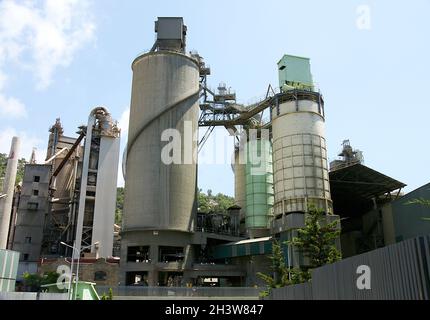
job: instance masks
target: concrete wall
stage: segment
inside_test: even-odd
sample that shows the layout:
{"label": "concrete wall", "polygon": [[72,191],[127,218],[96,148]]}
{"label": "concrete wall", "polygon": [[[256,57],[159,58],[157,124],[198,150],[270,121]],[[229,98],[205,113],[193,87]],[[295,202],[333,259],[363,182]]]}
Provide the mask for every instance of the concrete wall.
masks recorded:
{"label": "concrete wall", "polygon": [[[43,233],[45,221],[45,216],[48,211],[48,193],[51,165],[46,165],[27,164],[25,168],[21,194],[17,215],[14,240],[13,245],[13,249],[20,252],[20,261],[25,261],[34,262],[38,261],[40,256],[43,237]],[[39,182],[34,182],[36,175],[40,178]],[[38,205],[36,210],[32,209],[33,203]],[[36,190],[39,195],[33,195]]]}
{"label": "concrete wall", "polygon": [[[312,283],[283,287],[285,288],[273,289],[269,299],[301,299],[318,300],[322,299],[363,300],[430,300],[430,236],[421,236],[363,254],[348,258],[336,263],[328,265],[315,269],[312,274]],[[371,289],[359,290],[357,286],[357,280],[359,276],[356,269],[363,264],[369,266],[371,273]]]}
{"label": "concrete wall", "polygon": [[[121,270],[120,279],[121,285],[125,285],[126,275],[127,272],[134,272],[141,271],[148,272],[148,279],[149,285],[157,286],[158,280],[158,271],[175,271],[182,272],[185,270],[190,270],[193,262],[192,241],[191,234],[183,232],[167,231],[145,231],[143,232],[129,232],[121,239]],[[159,246],[184,247],[184,258],[182,263],[163,263],[159,261]],[[149,262],[127,262],[127,255],[128,247],[134,247],[136,246],[149,246]]]}
{"label": "concrete wall", "polygon": [[37,293],[29,292],[0,292],[0,300],[37,300]]}
{"label": "concrete wall", "polygon": [[40,294],[33,292],[0,292],[0,300],[68,300],[68,295],[66,292],[65,294],[59,293],[40,293]]}
{"label": "concrete wall", "polygon": [[[104,259],[98,259],[98,260],[89,262],[84,260],[80,263],[79,268],[79,281],[95,282],[97,285],[113,287],[118,285],[119,263],[112,263],[108,262]],[[53,261],[49,261],[45,260],[39,267],[39,273],[42,274],[46,272],[56,272],[58,266],[62,265],[66,265],[70,267],[70,262],[63,259],[58,259]],[[101,271],[106,273],[106,280],[96,280],[95,273]],[[76,261],[73,269],[76,270]]]}

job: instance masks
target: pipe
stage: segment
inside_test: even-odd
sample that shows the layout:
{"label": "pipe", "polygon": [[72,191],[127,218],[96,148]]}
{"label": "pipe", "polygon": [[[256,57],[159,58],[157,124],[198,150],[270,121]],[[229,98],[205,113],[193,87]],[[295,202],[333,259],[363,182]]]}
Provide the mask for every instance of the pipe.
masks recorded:
{"label": "pipe", "polygon": [[[48,164],[56,158],[62,153],[67,150],[69,149],[66,147],[64,148],[63,148],[55,154],[52,157],[45,161],[45,164]],[[33,159],[33,156],[32,157]]]}
{"label": "pipe", "polygon": [[82,244],[83,222],[84,221],[85,209],[86,196],[88,177],[89,161],[91,150],[92,135],[93,127],[95,123],[96,119],[96,114],[101,111],[103,111],[108,114],[109,114],[108,110],[103,107],[96,107],[91,111],[89,116],[88,121],[86,132],[86,138],[85,142],[83,164],[81,178],[80,192],[79,201],[77,222],[76,229],[75,244],[79,252],[77,257],[75,252],[73,255],[74,258],[79,259],[80,252]]}

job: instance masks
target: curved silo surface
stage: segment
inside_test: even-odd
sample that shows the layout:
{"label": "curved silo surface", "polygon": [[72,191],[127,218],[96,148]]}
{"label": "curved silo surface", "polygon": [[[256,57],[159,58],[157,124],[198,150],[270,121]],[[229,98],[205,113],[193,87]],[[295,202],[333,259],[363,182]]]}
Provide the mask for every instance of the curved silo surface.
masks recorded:
{"label": "curved silo surface", "polygon": [[247,154],[246,170],[246,227],[248,231],[251,229],[267,229],[268,225],[268,219],[272,212],[274,200],[273,189],[273,177],[272,154],[272,149],[270,140],[258,139],[256,140],[250,140],[246,145],[245,149]]}
{"label": "curved silo surface", "polygon": [[[174,52],[159,51],[145,54],[137,58],[132,65],[133,75],[129,130],[128,151],[126,168],[127,176],[125,184],[124,222],[123,223],[124,231],[137,230],[167,230],[190,231],[193,215],[196,209],[196,190],[197,168],[195,157],[187,164],[164,164],[161,160],[162,149],[168,143],[160,141],[164,129],[177,129],[181,137],[185,135],[184,123],[191,125],[194,133],[197,129],[199,81],[199,70],[196,61],[185,55]],[[185,141],[186,147],[190,146],[193,153],[197,153],[197,142],[194,138],[192,141]],[[184,148],[184,142],[181,142],[181,152]]]}
{"label": "curved silo surface", "polygon": [[315,92],[305,92],[298,90],[292,90],[278,96],[279,102],[272,110],[273,156],[274,168],[275,202],[274,212],[276,216],[284,213],[295,212],[305,212],[311,203],[327,212],[332,212],[332,205],[329,182],[325,130],[324,108],[323,101],[319,93]]}
{"label": "curved silo surface", "polygon": [[246,204],[246,192],[245,169],[245,163],[241,163],[242,159],[244,159],[243,154],[243,149],[239,148],[235,148],[234,155],[234,162],[232,166],[234,174],[234,179],[235,187],[234,192],[235,200],[235,204],[241,207],[240,214],[240,219],[244,218],[245,214]]}

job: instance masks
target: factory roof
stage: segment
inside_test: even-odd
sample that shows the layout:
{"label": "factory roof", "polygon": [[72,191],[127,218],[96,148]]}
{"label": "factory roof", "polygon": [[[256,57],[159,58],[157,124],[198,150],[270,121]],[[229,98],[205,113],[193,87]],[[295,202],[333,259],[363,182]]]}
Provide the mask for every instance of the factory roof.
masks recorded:
{"label": "factory roof", "polygon": [[363,214],[365,211],[370,210],[373,204],[372,199],[379,197],[385,194],[389,194],[393,191],[400,189],[407,185],[359,163],[330,171],[330,184],[335,213],[342,215],[348,213],[349,216],[357,214]]}

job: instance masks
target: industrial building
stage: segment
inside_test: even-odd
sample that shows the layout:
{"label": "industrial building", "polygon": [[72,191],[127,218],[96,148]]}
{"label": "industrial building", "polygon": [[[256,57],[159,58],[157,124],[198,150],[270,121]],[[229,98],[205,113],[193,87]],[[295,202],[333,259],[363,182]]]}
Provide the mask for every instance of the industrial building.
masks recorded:
{"label": "industrial building", "polygon": [[[305,214],[310,204],[324,210],[327,221],[338,221],[343,232],[338,245],[346,257],[388,245],[393,238],[388,222],[395,214],[382,214],[399,201],[404,184],[364,165],[362,153],[353,149],[346,140],[339,160],[333,161],[329,169],[325,133],[325,108],[323,96],[315,87],[308,58],[285,55],[278,61],[279,89],[268,88],[266,98],[248,107],[237,103],[235,93],[221,83],[215,93],[206,86],[211,71],[197,52],[186,53],[186,28],[182,18],[162,18],[155,22],[156,40],[151,50],[137,57],[132,63],[133,77],[128,145],[124,155],[126,174],[124,213],[121,235],[121,258],[119,278],[121,285],[177,286],[214,284],[219,285],[250,286],[262,283],[256,276],[257,271],[268,272],[273,239],[287,240],[295,236],[298,228],[303,227]],[[235,176],[235,204],[226,215],[201,213],[196,210],[197,170],[196,157],[187,164],[165,164],[160,157],[165,142],[160,138],[165,129],[176,128],[181,136],[185,136],[188,122],[192,131],[198,126],[207,128],[206,133],[189,147],[195,155],[201,150],[215,126],[225,127],[236,139],[232,166]],[[287,248],[286,257],[289,266],[298,266],[307,263],[293,248]],[[264,111],[269,112],[270,118],[264,117]]]}
{"label": "industrial building", "polygon": [[[59,119],[51,126],[46,161],[40,165],[32,161],[26,167],[22,184],[2,214],[1,236],[9,243],[8,248],[20,252],[18,275],[25,271],[54,270],[57,265],[83,256],[82,279],[106,285],[131,286],[230,286],[247,287],[264,285],[257,272],[270,273],[273,240],[291,240],[304,225],[306,213],[311,205],[323,210],[326,222],[337,221],[342,235],[336,244],[344,257],[350,257],[410,238],[430,233],[430,223],[422,219],[430,216],[429,209],[416,204],[406,205],[411,199],[430,198],[430,186],[426,185],[406,195],[401,192],[406,185],[365,165],[362,151],[353,149],[349,141],[345,140],[338,159],[329,164],[325,128],[326,110],[323,95],[314,85],[309,58],[285,54],[277,63],[279,89],[268,86],[265,98],[251,106],[236,102],[236,94],[222,82],[214,92],[208,87],[208,79],[212,72],[198,52],[186,52],[187,28],[180,17],[160,17],[155,23],[156,40],[151,50],[138,56],[130,65],[133,71],[128,140],[123,157],[123,170],[125,181],[124,209],[121,227],[114,224],[120,129],[106,108],[100,107],[91,111],[87,126],[80,127],[76,138],[65,136]],[[234,175],[235,204],[225,213],[199,211],[197,201],[198,187],[198,155],[216,126],[224,127],[235,140],[231,164]],[[293,267],[306,265],[307,260],[289,245],[284,251],[287,265]],[[205,134],[197,139],[198,127],[207,129]],[[9,183],[5,194],[11,194]]]}
{"label": "industrial building", "polygon": [[115,216],[117,173],[119,158],[119,143],[120,131],[105,107],[96,107],[90,114],[87,126],[80,126],[77,138],[65,136],[63,128],[58,118],[50,129],[46,160],[41,164],[36,164],[33,153],[31,162],[25,165],[22,184],[15,191],[15,205],[10,209],[11,217],[5,224],[8,231],[6,235],[9,240],[8,248],[20,252],[18,278],[25,272],[36,273],[40,271],[41,261],[48,259],[63,259],[60,257],[72,257],[76,260],[81,256],[96,258],[112,258],[114,236],[114,220]]}
{"label": "industrial building", "polygon": [[[308,59],[285,55],[278,64],[281,90],[277,93],[272,90],[266,99],[250,107],[236,104],[235,94],[221,84],[215,94],[205,86],[210,70],[197,53],[186,54],[186,29],[181,18],[159,18],[155,25],[157,39],[151,51],[136,58],[132,64],[133,76],[129,134],[126,155],[126,175],[123,226],[121,234],[121,269],[120,280],[122,284],[166,285],[172,280],[176,285],[201,284],[207,279],[216,278],[219,284],[242,286],[256,285],[259,281],[255,275],[257,271],[269,271],[269,260],[264,256],[271,252],[271,238],[289,239],[294,236],[295,230],[304,225],[304,213],[311,202],[324,210],[329,221],[335,220],[330,192],[324,124],[324,102],[321,94],[314,90]],[[222,126],[236,133],[237,141],[234,153],[238,163],[233,163],[237,206],[232,208],[225,220],[216,215],[197,214],[197,169],[196,156],[187,164],[165,164],[160,158],[164,144],[160,138],[165,129],[177,128],[182,138],[186,133],[186,123],[191,123],[190,130],[195,132],[198,126],[208,127],[208,132],[199,143],[195,139],[190,148],[194,155],[203,145],[214,126]],[[271,121],[263,124],[261,114],[266,108],[270,111]],[[291,252],[291,263],[297,265],[301,263]],[[181,152],[187,147],[184,139]]]}

